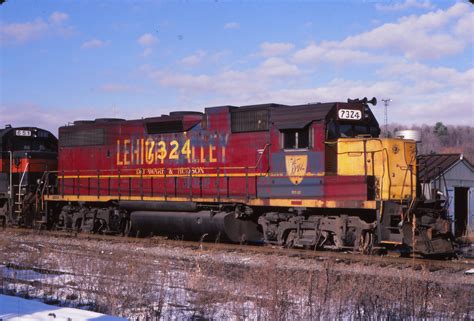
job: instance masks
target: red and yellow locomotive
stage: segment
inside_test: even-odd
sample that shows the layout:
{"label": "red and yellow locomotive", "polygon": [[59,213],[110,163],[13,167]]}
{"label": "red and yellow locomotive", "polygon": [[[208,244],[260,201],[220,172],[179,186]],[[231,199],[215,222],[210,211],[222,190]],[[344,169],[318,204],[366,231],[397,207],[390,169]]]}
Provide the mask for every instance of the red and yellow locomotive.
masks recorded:
{"label": "red and yellow locomotive", "polygon": [[30,226],[42,218],[35,217],[38,205],[38,187],[43,185],[39,183],[47,171],[55,171],[57,168],[57,139],[48,131],[34,127],[24,127],[14,128],[8,125],[5,128],[0,130],[0,223],[5,226],[5,224],[22,226]]}
{"label": "red and yellow locomotive", "polygon": [[59,161],[57,190],[47,190],[45,209],[51,221],[62,227],[98,232],[118,232],[145,236],[157,234],[189,238],[227,239],[232,241],[265,242],[295,247],[370,250],[376,245],[391,244],[414,246],[416,251],[426,254],[452,252],[447,230],[448,222],[442,211],[416,199],[416,142],[397,138],[380,138],[380,128],[368,105],[377,103],[375,98],[368,102],[366,98],[342,103],[319,103],[293,106],[269,104],[238,107],[228,106],[206,108],[204,112],[175,112],[159,117],[134,120],[104,119],[81,121],[59,129]]}

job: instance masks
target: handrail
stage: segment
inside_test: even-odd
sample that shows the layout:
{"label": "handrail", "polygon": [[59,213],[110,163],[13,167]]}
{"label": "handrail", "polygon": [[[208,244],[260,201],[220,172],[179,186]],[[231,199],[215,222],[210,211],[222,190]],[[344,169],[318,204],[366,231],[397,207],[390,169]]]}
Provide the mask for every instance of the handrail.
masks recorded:
{"label": "handrail", "polygon": [[[22,206],[22,193],[21,195],[22,184],[28,169],[30,164],[31,163],[27,162],[21,177],[18,187],[18,209],[19,211],[23,211]],[[20,212],[19,214],[21,218],[22,213]]]}
{"label": "handrail", "polygon": [[[43,199],[44,192],[46,188],[49,184],[49,173],[48,171],[44,171],[40,179],[40,181],[35,192],[36,200],[36,210],[38,213],[38,193],[41,201],[41,210],[45,209],[44,208],[44,197]],[[47,163],[42,163],[45,164]]]}
{"label": "handrail", "polygon": [[[90,187],[98,190],[91,193],[100,197],[102,185],[98,181],[106,178],[110,179],[117,175],[118,183],[117,189],[120,200],[121,184],[121,178],[128,177],[128,196],[132,195],[132,180],[139,179],[139,195],[143,198],[145,195],[143,184],[143,179],[147,177],[154,177],[158,175],[164,180],[163,191],[165,199],[169,196],[168,178],[174,178],[174,196],[178,195],[178,179],[190,179],[188,196],[192,201],[193,195],[193,177],[199,177],[199,194],[202,198],[202,178],[210,178],[216,176],[216,186],[218,198],[221,197],[221,188],[220,179],[227,179],[227,195],[230,193],[229,181],[233,174],[235,176],[241,174],[245,181],[245,194],[248,199],[250,197],[249,178],[250,174],[255,175],[255,198],[258,194],[257,189],[257,175],[264,176],[268,174],[269,168],[257,170],[261,165],[265,154],[268,153],[271,144],[265,144],[264,148],[257,151],[261,152],[254,166],[233,166],[199,167],[209,171],[206,173],[198,174],[192,172],[192,168],[199,164],[179,164],[175,167],[169,167],[169,164],[161,164],[164,166],[158,168],[164,170],[159,174],[155,174],[145,171],[149,168],[129,168],[99,169],[48,171],[47,176],[57,174],[58,178],[58,190],[63,196],[65,187],[69,189],[70,184],[66,181],[72,177],[77,178],[77,196],[81,195],[81,187],[79,181],[80,173],[83,178],[88,180],[87,189],[88,187],[87,195],[91,195]],[[179,168],[190,169],[184,173],[169,172],[169,169],[176,169]],[[98,179],[94,187],[91,186],[90,179]],[[75,190],[75,182],[73,182],[73,190]],[[150,192],[153,194],[153,185]],[[148,187],[146,192],[148,195]],[[179,167],[181,165],[185,166]]]}
{"label": "handrail", "polygon": [[[215,167],[201,167],[199,168],[210,170],[217,171],[218,169],[222,171],[225,170],[235,170],[256,169],[258,166],[252,166],[248,167],[244,166],[240,167],[223,167],[217,166]],[[66,170],[62,171],[48,171],[49,173],[54,174],[58,174],[64,172],[64,176],[73,176],[77,177],[77,170]],[[122,168],[120,170],[123,175],[123,171],[127,171],[140,178],[140,173],[137,173],[137,170],[140,170],[140,168],[130,168],[126,169]],[[101,177],[107,175],[107,173],[113,174],[119,171],[117,169],[100,169],[101,174],[102,173]],[[86,170],[80,170],[80,173],[88,173],[90,174],[94,173],[94,175],[88,175],[92,177],[97,177],[97,169]],[[188,173],[182,174],[171,174],[167,173],[167,177],[189,177]],[[179,167],[159,167],[159,169],[169,169],[173,170]],[[150,176],[157,175],[159,174],[146,174],[143,176]],[[145,170],[150,169],[154,169],[152,168],[144,168]],[[183,168],[182,166],[178,168]],[[191,168],[190,166],[186,168]]]}
{"label": "handrail", "polygon": [[27,162],[24,170],[22,174],[22,176],[19,183],[19,187],[21,190],[22,183],[26,174],[27,171],[30,164],[31,163]]}
{"label": "handrail", "polygon": [[254,168],[254,169],[258,169],[257,168],[260,162],[263,158],[263,156],[268,146],[269,147],[272,145],[270,144],[266,144],[263,149],[262,153],[260,155]]}

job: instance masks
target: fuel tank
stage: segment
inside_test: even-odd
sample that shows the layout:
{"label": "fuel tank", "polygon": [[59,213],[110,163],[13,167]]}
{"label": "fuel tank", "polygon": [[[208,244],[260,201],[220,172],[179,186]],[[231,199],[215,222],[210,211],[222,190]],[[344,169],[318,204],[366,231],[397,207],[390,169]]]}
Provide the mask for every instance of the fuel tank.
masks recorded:
{"label": "fuel tank", "polygon": [[162,235],[192,240],[199,240],[205,235],[204,240],[213,241],[217,239],[229,241],[238,243],[243,242],[258,243],[263,241],[263,233],[258,229],[259,225],[253,221],[247,220],[236,219],[234,213],[230,212],[218,212],[208,211],[188,212],[154,211],[135,211],[131,213],[131,235],[137,234],[141,236]]}

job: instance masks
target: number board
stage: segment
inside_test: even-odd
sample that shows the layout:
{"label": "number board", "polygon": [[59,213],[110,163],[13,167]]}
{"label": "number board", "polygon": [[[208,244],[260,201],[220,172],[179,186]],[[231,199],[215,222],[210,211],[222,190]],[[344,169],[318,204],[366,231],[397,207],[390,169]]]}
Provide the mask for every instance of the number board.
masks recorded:
{"label": "number board", "polygon": [[339,119],[350,120],[358,120],[362,119],[362,113],[360,110],[346,109],[339,109],[338,113],[338,117]]}
{"label": "number board", "polygon": [[16,130],[15,133],[16,136],[31,136],[31,131],[29,130]]}

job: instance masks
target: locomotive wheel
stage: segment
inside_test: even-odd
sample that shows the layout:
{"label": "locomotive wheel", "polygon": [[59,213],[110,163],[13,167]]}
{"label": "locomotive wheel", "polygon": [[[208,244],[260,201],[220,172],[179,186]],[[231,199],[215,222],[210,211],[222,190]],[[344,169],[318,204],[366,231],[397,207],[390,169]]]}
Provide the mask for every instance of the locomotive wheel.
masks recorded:
{"label": "locomotive wheel", "polygon": [[74,226],[74,229],[76,233],[80,233],[82,230],[82,219],[77,219]]}
{"label": "locomotive wheel", "polygon": [[359,251],[363,254],[371,254],[373,248],[374,240],[373,233],[370,232],[370,231],[366,231],[361,233],[359,244]]}
{"label": "locomotive wheel", "polygon": [[93,228],[91,232],[94,234],[103,234],[107,229],[107,224],[105,220],[101,219],[95,219],[93,226]]}
{"label": "locomotive wheel", "polygon": [[132,235],[133,231],[132,230],[132,226],[131,221],[129,218],[127,221],[126,219],[125,225],[123,229],[122,236],[129,237],[133,237],[137,235]]}
{"label": "locomotive wheel", "polygon": [[296,231],[292,230],[292,231],[288,233],[287,238],[286,236],[284,247],[287,248],[293,248],[294,246],[295,241],[296,237]]}
{"label": "locomotive wheel", "polygon": [[315,243],[313,250],[321,250],[324,242],[324,237],[323,239],[322,232],[320,230],[316,230]]}

